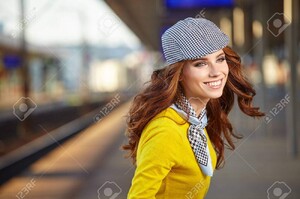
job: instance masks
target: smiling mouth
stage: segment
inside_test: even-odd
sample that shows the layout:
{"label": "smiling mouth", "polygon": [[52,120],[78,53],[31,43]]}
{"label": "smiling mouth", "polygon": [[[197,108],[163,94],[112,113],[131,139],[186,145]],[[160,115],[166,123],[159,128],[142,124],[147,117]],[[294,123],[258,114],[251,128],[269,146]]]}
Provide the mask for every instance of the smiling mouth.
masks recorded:
{"label": "smiling mouth", "polygon": [[204,82],[204,84],[212,88],[219,88],[222,84],[222,79],[220,79],[220,80],[208,82]]}

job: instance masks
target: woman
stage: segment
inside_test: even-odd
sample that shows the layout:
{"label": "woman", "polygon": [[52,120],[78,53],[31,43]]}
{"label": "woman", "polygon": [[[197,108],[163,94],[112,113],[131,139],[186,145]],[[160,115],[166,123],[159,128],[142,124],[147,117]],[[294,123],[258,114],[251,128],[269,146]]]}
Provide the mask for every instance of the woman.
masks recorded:
{"label": "woman", "polygon": [[233,151],[235,147],[232,138],[241,138],[233,133],[233,129],[228,117],[236,95],[240,109],[246,114],[252,117],[265,115],[257,108],[252,106],[252,102],[255,91],[243,75],[239,56],[233,50],[227,46],[229,39],[215,24],[205,18],[187,18],[178,22],[167,30],[162,37],[162,44],[164,55],[168,64],[165,68],[153,72],[149,85],[139,94],[135,97],[129,113],[127,135],[129,139],[129,144],[122,147],[130,152],[130,156],[136,165],[136,170],[132,181],[132,185],[128,194],[128,198],[168,198],[172,199],[179,198],[204,198],[208,190],[211,177],[215,168],[220,168],[224,162],[224,147],[226,143]]}

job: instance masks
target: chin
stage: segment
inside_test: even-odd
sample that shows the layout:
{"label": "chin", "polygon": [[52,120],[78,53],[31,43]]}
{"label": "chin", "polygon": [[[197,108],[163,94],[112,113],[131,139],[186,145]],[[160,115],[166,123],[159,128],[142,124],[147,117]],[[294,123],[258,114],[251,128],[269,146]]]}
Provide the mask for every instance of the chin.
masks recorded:
{"label": "chin", "polygon": [[209,98],[212,99],[216,99],[221,97],[223,93],[224,92],[220,93],[217,93],[209,95]]}

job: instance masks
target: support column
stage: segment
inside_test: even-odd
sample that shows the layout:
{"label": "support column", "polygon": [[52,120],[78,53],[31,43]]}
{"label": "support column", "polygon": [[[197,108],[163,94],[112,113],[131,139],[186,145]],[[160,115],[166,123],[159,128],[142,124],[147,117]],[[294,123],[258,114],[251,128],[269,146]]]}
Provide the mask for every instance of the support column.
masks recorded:
{"label": "support column", "polygon": [[290,74],[288,91],[290,98],[290,103],[288,107],[287,130],[287,149],[289,154],[293,157],[298,157],[298,140],[299,126],[297,123],[297,119],[298,121],[300,116],[299,111],[299,105],[297,102],[297,91],[299,91],[299,80],[297,80],[298,73],[297,68],[298,57],[297,56],[299,41],[298,42],[299,26],[299,0],[287,0],[291,2],[289,3],[285,2],[284,6],[291,6],[290,10],[291,12],[291,22],[290,27],[287,28],[285,35],[285,46],[288,51],[288,59],[290,66]]}

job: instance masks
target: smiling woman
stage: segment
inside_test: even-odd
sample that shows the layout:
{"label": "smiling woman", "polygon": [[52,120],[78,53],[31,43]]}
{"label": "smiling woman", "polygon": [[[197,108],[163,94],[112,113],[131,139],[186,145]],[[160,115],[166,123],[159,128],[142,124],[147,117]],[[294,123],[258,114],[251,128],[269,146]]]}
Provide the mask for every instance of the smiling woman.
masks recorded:
{"label": "smiling woman", "polygon": [[127,124],[128,124],[127,135],[130,143],[122,147],[130,152],[129,156],[133,159],[136,169],[128,195],[129,199],[138,198],[204,198],[208,190],[213,173],[215,168],[220,168],[224,162],[224,147],[227,143],[231,150],[235,148],[232,139],[241,137],[233,133],[233,127],[228,119],[228,115],[232,108],[236,94],[240,109],[246,114],[252,117],[257,117],[265,115],[257,108],[251,106],[255,91],[243,75],[239,56],[228,45],[228,37],[211,21],[201,18],[188,18],[178,22],[166,31],[162,37],[162,43],[164,54],[169,65],[162,69],[154,71],[148,86],[134,98],[128,117]]}
{"label": "smiling woman", "polygon": [[[197,106],[198,110],[195,110],[198,115],[202,109],[206,106],[207,102],[212,98],[217,98],[221,96],[227,79],[228,73],[228,67],[223,50],[218,51],[198,59],[186,62],[183,69],[182,78],[182,85],[184,89],[185,96],[189,99],[193,97],[198,99],[196,101],[194,100],[190,101],[193,107]],[[198,106],[192,102],[198,103],[196,102],[202,102]]]}

